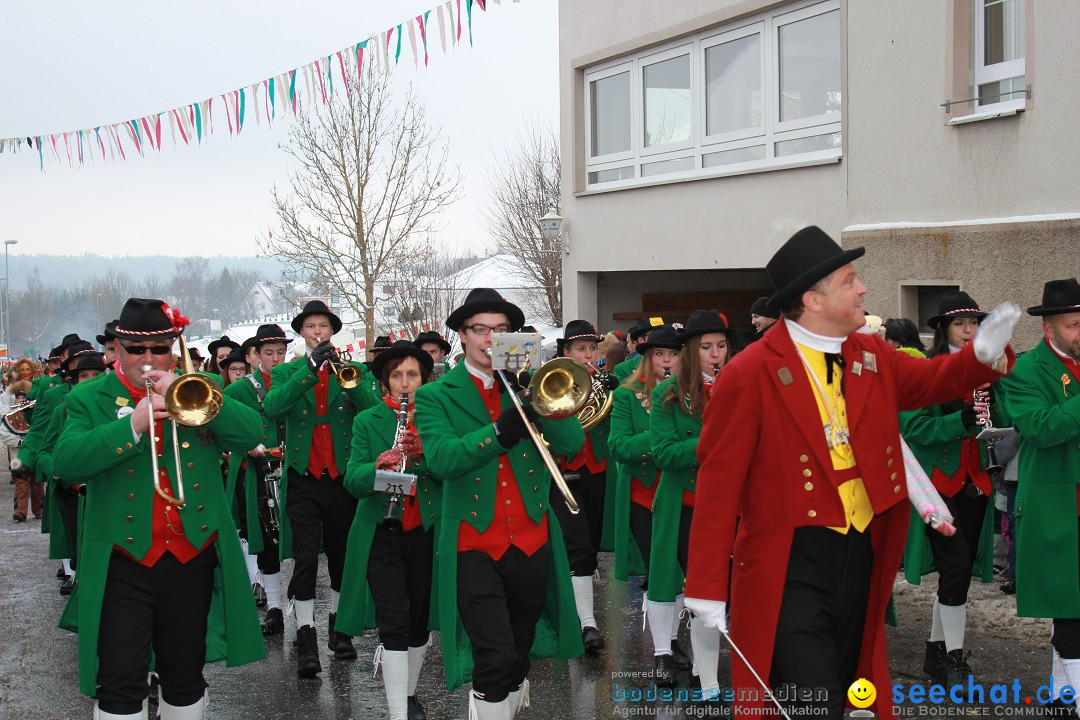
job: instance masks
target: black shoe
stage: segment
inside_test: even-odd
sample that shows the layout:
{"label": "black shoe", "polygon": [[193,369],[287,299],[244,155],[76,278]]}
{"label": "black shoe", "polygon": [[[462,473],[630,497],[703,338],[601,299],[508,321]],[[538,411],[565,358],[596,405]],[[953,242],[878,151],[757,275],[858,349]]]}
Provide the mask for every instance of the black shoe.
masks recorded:
{"label": "black shoe", "polygon": [[427,720],[427,714],[415,695],[408,697],[407,714],[407,720]]}
{"label": "black shoe", "polygon": [[317,633],[313,626],[306,625],[297,629],[295,645],[296,645],[297,668],[298,676],[302,678],[314,678],[322,669],[319,657]]}
{"label": "black shoe", "polygon": [[56,573],[56,578],[60,579],[65,577],[66,573],[62,564],[58,569]]}
{"label": "black shoe", "polygon": [[74,577],[66,575],[59,585],[59,594],[63,596],[68,596],[72,594],[75,584]]}
{"label": "black shoe", "polygon": [[654,682],[659,687],[666,687],[670,688],[676,686],[676,675],[672,655],[665,654],[654,656]]}
{"label": "black shoe", "polygon": [[267,612],[261,624],[262,634],[266,636],[282,634],[284,630],[283,612],[281,608],[270,608]]}
{"label": "black shoe", "polygon": [[967,661],[970,654],[965,655],[963,649],[957,649],[947,653],[945,658],[946,668],[946,679],[944,684],[947,689],[955,686],[964,684],[972,673]]}
{"label": "black shoe", "polygon": [[336,659],[343,660],[354,660],[358,657],[352,642],[351,636],[336,632],[335,628],[336,618],[336,613],[329,614],[329,622],[328,647],[333,652]]}
{"label": "black shoe", "polygon": [[1016,585],[1015,581],[1008,581],[1000,586],[999,588],[1002,593],[1009,595],[1014,595],[1016,592]]}
{"label": "black shoe", "polygon": [[927,641],[923,666],[923,670],[930,678],[934,683],[943,684],[946,679],[946,663],[945,659],[946,655],[945,644],[943,641]]}
{"label": "black shoe", "polygon": [[699,675],[691,674],[688,684],[689,689],[701,689],[701,683]]}
{"label": "black shoe", "polygon": [[254,598],[256,607],[261,608],[265,607],[267,603],[267,599],[265,590],[261,584],[256,583],[252,585]]}
{"label": "black shoe", "polygon": [[1050,703],[1045,706],[1043,712],[1043,717],[1066,718],[1075,718],[1078,716],[1076,707],[1074,703],[1066,703],[1060,700],[1060,698],[1056,698]]}
{"label": "black shoe", "polygon": [[582,639],[584,647],[586,653],[593,654],[599,653],[605,647],[605,641],[597,628],[592,626],[582,629]]}
{"label": "black shoe", "polygon": [[683,652],[678,644],[677,640],[672,639],[671,643],[672,657],[674,668],[677,670],[690,670],[692,666],[692,662],[688,656]]}

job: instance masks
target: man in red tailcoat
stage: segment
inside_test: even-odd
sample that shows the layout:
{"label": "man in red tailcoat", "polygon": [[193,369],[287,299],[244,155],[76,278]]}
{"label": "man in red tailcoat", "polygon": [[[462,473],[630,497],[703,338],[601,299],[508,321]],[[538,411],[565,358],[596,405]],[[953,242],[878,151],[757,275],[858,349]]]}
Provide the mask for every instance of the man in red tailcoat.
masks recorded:
{"label": "man in red tailcoat", "polygon": [[[974,341],[964,351],[928,361],[897,352],[875,335],[854,333],[864,322],[863,297],[867,291],[851,264],[865,249],[844,250],[818,227],[808,227],[792,236],[765,267],[776,290],[768,305],[782,314],[775,326],[723,369],[706,409],[698,453],[700,468],[686,584],[686,606],[705,622],[727,634],[730,603],[730,638],[788,711],[842,718],[848,686],[858,678],[867,678],[877,687],[876,711],[879,717],[891,716],[884,615],[904,547],[909,511],[896,412],[952,400],[998,378],[1014,357],[1006,345],[1021,311],[1005,303],[984,320]],[[732,676],[737,713],[775,706],[745,663],[732,653]]]}

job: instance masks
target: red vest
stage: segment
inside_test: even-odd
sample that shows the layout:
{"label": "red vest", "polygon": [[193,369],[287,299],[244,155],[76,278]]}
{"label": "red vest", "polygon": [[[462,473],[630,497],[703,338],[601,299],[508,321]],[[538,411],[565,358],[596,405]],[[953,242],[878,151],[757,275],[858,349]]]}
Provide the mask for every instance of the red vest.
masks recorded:
{"label": "red vest", "polygon": [[324,468],[331,478],[337,478],[340,474],[336,465],[331,428],[328,422],[328,381],[329,373],[328,368],[324,365],[317,374],[318,380],[314,390],[315,394],[315,423],[309,457],[308,473],[314,477],[320,477]]}
{"label": "red vest", "polygon": [[598,462],[595,457],[592,440],[592,432],[585,433],[585,443],[581,450],[572,458],[565,463],[565,468],[570,471],[577,470],[584,466],[592,474],[599,474],[606,471],[607,464],[607,460],[605,459]]}
{"label": "red vest", "polygon": [[646,487],[642,481],[636,478],[631,478],[630,495],[630,501],[648,509],[652,511],[654,498],[659,482],[660,472],[658,471],[657,476],[651,487]]}
{"label": "red vest", "polygon": [[[459,525],[458,552],[480,550],[498,561],[512,544],[530,557],[548,541],[547,515],[543,516],[539,524],[533,522],[526,511],[519,488],[507,455],[503,453],[499,457],[494,515],[491,523],[482,534],[471,525],[463,522]],[[501,410],[498,386],[494,385],[491,389],[484,389],[479,379],[472,377],[490,417],[497,418]]]}

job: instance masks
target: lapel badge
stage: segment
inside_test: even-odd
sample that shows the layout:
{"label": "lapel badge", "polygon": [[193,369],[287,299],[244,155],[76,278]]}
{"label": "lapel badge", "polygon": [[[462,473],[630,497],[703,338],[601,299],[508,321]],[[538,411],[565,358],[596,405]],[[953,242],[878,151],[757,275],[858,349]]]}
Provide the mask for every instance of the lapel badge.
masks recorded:
{"label": "lapel badge", "polygon": [[126,404],[118,408],[117,413],[117,418],[120,419],[128,416],[134,414],[134,409]]}
{"label": "lapel badge", "polygon": [[877,373],[876,358],[874,353],[867,351],[863,351],[863,366],[870,372]]}
{"label": "lapel badge", "polygon": [[852,371],[855,376],[860,376],[863,367],[862,363],[857,361],[852,364]]}
{"label": "lapel badge", "polygon": [[116,405],[121,407],[128,406],[130,402],[128,398],[122,397],[117,397],[115,401]]}
{"label": "lapel badge", "polygon": [[778,370],[778,376],[783,385],[790,385],[793,381],[792,373],[787,367],[783,367]]}

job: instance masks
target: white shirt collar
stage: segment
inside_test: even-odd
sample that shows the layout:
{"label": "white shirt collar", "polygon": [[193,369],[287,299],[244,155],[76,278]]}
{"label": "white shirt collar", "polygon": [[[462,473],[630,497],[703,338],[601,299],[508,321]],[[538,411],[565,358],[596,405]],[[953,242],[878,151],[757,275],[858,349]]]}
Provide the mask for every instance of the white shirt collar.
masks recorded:
{"label": "white shirt collar", "polygon": [[964,348],[957,347],[951,344],[949,344],[949,350],[950,354],[961,352]]}
{"label": "white shirt collar", "polygon": [[715,381],[715,376],[709,374],[701,370],[701,374],[704,381],[710,383]]}
{"label": "white shirt collar", "polygon": [[488,390],[492,388],[494,384],[494,377],[473,366],[465,358],[464,363],[466,368],[471,375],[481,381],[484,389]]}
{"label": "white shirt collar", "polygon": [[1057,354],[1061,358],[1066,361],[1070,363],[1074,362],[1072,357],[1058,348],[1053,341],[1054,340],[1048,338],[1047,341],[1053,352]]}
{"label": "white shirt collar", "polygon": [[837,338],[817,334],[810,331],[793,321],[785,319],[790,336],[794,342],[817,351],[825,353],[840,353],[843,342],[848,338],[844,337]]}

